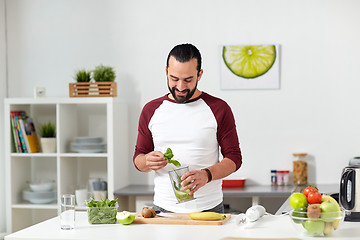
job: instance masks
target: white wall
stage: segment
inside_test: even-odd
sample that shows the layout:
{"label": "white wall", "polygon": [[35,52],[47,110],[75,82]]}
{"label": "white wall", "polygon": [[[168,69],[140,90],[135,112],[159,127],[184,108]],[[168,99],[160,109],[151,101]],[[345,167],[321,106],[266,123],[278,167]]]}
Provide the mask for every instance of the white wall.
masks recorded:
{"label": "white wall", "polygon": [[[73,81],[72,77],[75,70],[84,67],[90,69],[100,63],[115,66],[120,97],[128,98],[130,106],[130,146],[136,142],[137,122],[141,108],[146,102],[167,92],[164,69],[167,52],[178,43],[190,42],[198,46],[203,56],[204,75],[199,85],[199,89],[225,99],[232,108],[235,116],[243,154],[243,167],[232,177],[245,176],[250,178],[252,183],[270,184],[270,169],[292,169],[292,152],[308,152],[310,156],[310,181],[318,183],[338,183],[342,168],[346,166],[350,158],[360,154],[360,113],[358,109],[360,80],[359,56],[360,28],[360,0],[303,0],[229,0],[225,1],[205,0],[192,1],[146,0],[121,1],[99,0],[51,1],[43,0],[7,0],[8,13],[9,97],[33,97],[33,87],[46,86],[47,95],[53,97],[68,97],[68,83]],[[254,44],[277,43],[281,45],[281,86],[280,90],[225,91],[220,89],[218,46],[224,44]],[[151,177],[131,169],[132,183],[151,183]]]}
{"label": "white wall", "polygon": [[[4,102],[3,100],[6,96],[6,56],[5,25],[5,0],[0,0],[0,114],[0,153],[4,153],[4,128],[3,130],[4,122],[3,114],[4,108]],[[2,239],[3,234],[6,230],[6,226],[5,203],[5,167],[4,154],[1,154],[0,157],[0,239]]]}

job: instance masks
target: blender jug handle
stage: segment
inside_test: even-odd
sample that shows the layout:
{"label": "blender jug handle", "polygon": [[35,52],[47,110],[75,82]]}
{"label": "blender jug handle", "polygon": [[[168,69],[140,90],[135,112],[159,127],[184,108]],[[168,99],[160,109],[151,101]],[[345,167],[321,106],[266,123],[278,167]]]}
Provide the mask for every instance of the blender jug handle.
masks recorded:
{"label": "blender jug handle", "polygon": [[[355,171],[351,169],[347,169],[343,174],[341,178],[339,199],[342,206],[347,210],[351,210],[354,208],[355,204],[354,200],[355,196]],[[350,188],[348,188],[348,183],[350,180]],[[350,192],[347,191],[349,190]]]}

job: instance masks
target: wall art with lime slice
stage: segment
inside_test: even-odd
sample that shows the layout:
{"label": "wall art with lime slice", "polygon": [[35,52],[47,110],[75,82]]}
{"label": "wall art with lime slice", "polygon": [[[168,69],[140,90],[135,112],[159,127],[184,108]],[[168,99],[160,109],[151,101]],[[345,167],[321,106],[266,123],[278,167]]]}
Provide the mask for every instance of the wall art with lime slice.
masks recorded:
{"label": "wall art with lime slice", "polygon": [[256,78],[263,75],[270,70],[274,63],[277,57],[275,45],[251,45],[241,46],[229,45],[227,46],[223,46],[222,55],[225,64],[230,71],[236,75],[243,78],[247,79],[251,79]]}

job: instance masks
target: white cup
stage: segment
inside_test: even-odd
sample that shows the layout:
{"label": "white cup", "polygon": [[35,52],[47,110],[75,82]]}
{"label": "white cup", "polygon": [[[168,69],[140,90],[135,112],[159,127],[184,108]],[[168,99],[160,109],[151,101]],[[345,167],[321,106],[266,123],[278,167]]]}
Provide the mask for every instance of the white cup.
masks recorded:
{"label": "white cup", "polygon": [[88,190],[86,189],[77,189],[76,191],[75,189],[76,202],[77,206],[85,206],[85,201],[89,200],[88,199],[89,193],[88,195]]}

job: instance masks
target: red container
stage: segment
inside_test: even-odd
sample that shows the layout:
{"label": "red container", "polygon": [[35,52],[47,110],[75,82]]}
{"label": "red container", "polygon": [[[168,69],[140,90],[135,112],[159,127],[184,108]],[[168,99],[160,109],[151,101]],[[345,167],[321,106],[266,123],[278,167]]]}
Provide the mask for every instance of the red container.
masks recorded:
{"label": "red container", "polygon": [[223,188],[240,187],[244,187],[246,179],[239,179],[235,180],[223,180],[222,182],[222,186]]}

